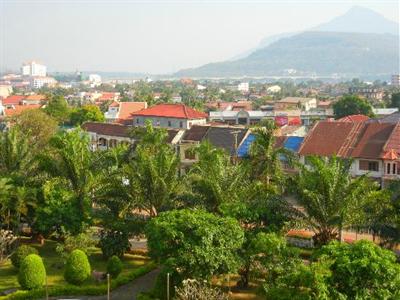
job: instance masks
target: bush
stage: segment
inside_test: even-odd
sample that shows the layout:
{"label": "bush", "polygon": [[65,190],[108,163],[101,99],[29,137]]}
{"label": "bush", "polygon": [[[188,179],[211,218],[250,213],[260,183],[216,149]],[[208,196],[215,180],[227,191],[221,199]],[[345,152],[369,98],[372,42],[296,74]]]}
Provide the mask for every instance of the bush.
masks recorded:
{"label": "bush", "polygon": [[123,268],[123,265],[121,261],[118,257],[114,255],[108,260],[107,267],[107,272],[112,278],[116,278],[121,272]]}
{"label": "bush", "polygon": [[12,264],[17,268],[19,268],[24,258],[31,254],[38,254],[38,250],[28,245],[22,245],[18,247],[16,251],[12,254],[11,259]]}
{"label": "bush", "polygon": [[78,249],[83,251],[88,256],[90,255],[89,251],[92,246],[93,248],[96,244],[96,242],[93,238],[93,233],[89,231],[88,232],[84,232],[76,235],[73,235],[67,234],[64,243],[60,244],[57,245],[56,250],[58,254],[66,259],[70,253],[74,250]]}
{"label": "bush", "polygon": [[78,285],[82,284],[85,280],[89,278],[91,274],[91,268],[86,254],[78,249],[71,252],[70,256],[68,257],[65,270],[64,277],[66,281],[72,284]]}
{"label": "bush", "polygon": [[18,281],[22,288],[28,290],[37,289],[43,286],[45,282],[46,278],[46,271],[41,257],[36,254],[30,254],[23,259],[20,266],[18,277]]}
{"label": "bush", "polygon": [[127,250],[129,250],[130,246],[128,234],[126,232],[118,231],[107,230],[101,232],[100,239],[100,247],[105,258],[109,258],[115,255],[121,258]]}

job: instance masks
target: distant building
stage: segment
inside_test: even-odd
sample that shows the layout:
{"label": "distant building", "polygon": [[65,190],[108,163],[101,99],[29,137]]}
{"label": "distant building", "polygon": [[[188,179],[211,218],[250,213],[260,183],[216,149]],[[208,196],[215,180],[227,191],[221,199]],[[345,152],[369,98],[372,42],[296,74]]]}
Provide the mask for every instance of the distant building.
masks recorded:
{"label": "distant building", "polygon": [[237,90],[241,92],[248,92],[249,90],[249,83],[247,82],[243,82],[241,83],[237,86]]}
{"label": "distant building", "polygon": [[13,89],[11,85],[0,85],[0,98],[5,98],[7,97],[12,93]]}
{"label": "distant building", "polygon": [[89,83],[91,87],[96,87],[101,85],[102,81],[101,76],[97,74],[90,74],[89,77]]}
{"label": "distant building", "polygon": [[396,75],[392,75],[391,80],[391,85],[394,86],[399,87],[400,85],[400,74],[394,74]]}
{"label": "distant building", "polygon": [[48,87],[54,86],[57,82],[53,77],[41,76],[30,77],[30,86],[37,89],[41,88],[45,86],[50,86]]}
{"label": "distant building", "polygon": [[108,110],[105,114],[105,118],[107,122],[112,123],[119,123],[128,125],[132,125],[133,121],[133,117],[132,114],[148,107],[146,102],[114,102],[108,107]]}
{"label": "distant building", "polygon": [[317,102],[316,98],[312,98],[292,97],[286,97],[276,102],[275,107],[276,110],[297,109],[303,110],[304,111],[308,111],[312,109],[316,109],[317,107]]}
{"label": "distant building", "polygon": [[23,76],[40,76],[45,77],[47,74],[47,67],[34,61],[29,61],[31,62],[24,63],[21,68],[21,72]]}
{"label": "distant building", "polygon": [[183,104],[159,104],[132,114],[134,126],[145,126],[147,120],[150,120],[154,126],[166,128],[188,129],[192,127],[192,125],[199,125],[206,124],[207,118],[207,114],[193,109]]}
{"label": "distant building", "polygon": [[277,85],[274,85],[267,88],[267,93],[272,94],[280,93],[281,91],[281,87]]}
{"label": "distant building", "polygon": [[350,87],[349,89],[349,93],[351,94],[358,95],[365,98],[378,101],[382,101],[384,96],[384,92],[381,88],[367,87]]}

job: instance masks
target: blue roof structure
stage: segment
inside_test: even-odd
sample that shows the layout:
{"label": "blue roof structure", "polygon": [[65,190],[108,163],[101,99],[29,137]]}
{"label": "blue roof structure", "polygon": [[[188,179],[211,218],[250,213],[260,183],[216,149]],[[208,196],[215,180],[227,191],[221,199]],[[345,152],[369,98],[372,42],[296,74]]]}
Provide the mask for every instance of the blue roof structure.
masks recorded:
{"label": "blue roof structure", "polygon": [[[304,139],[304,137],[292,136],[290,136],[286,138],[284,143],[283,146],[285,149],[290,150],[297,153]],[[237,152],[238,157],[241,158],[248,157],[249,153],[249,150],[252,143],[255,139],[255,137],[253,134],[249,134],[246,138],[242,143],[238,149]],[[284,159],[283,156],[282,159]]]}
{"label": "blue roof structure", "polygon": [[250,146],[255,139],[255,137],[253,134],[249,134],[239,147],[237,151],[237,154],[239,158],[247,157],[249,154],[249,152]]}
{"label": "blue roof structure", "polygon": [[285,141],[283,147],[294,152],[298,152],[299,149],[304,139],[304,137],[293,136],[289,136]]}

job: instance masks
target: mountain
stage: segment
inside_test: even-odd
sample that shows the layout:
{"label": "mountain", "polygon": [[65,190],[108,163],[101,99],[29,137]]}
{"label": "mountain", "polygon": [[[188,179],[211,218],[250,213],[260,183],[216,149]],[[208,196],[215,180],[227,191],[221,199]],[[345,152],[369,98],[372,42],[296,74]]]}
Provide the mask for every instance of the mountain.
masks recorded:
{"label": "mountain", "polygon": [[208,64],[198,68],[183,70],[175,74],[178,77],[184,76],[199,77],[223,77],[246,76],[282,76],[286,75],[301,76],[331,76],[335,74],[352,76],[373,74],[378,75],[396,73],[399,69],[399,37],[391,34],[359,33],[327,32],[304,32],[287,38],[283,38],[262,49],[257,50],[245,58],[239,60]]}
{"label": "mountain", "polygon": [[347,32],[370,33],[386,34],[385,33],[396,35],[400,34],[399,33],[399,24],[393,21],[387,19],[380,14],[370,9],[358,6],[354,6],[348,11],[344,14],[326,23],[316,26],[310,30],[315,31]]}
{"label": "mountain", "polygon": [[[388,19],[376,12],[370,9],[358,6],[354,6],[344,14],[334,18],[328,22],[318,25],[302,33],[311,32],[326,32],[327,34],[321,33],[318,37],[314,34],[313,42],[316,43],[319,36],[321,42],[332,39],[334,35],[339,39],[338,33],[349,33],[382,34],[381,37],[374,35],[369,38],[379,43],[381,39],[394,50],[399,48],[399,44],[395,42],[399,35],[399,24]],[[294,41],[298,44],[302,39],[306,46],[310,40],[304,35],[298,32],[287,32],[269,36],[261,40],[259,44],[256,48],[248,50],[232,58],[226,62],[209,64],[196,69],[184,70],[180,71],[175,75],[196,76],[227,76],[222,74],[235,74],[235,76],[262,74],[271,74],[270,70],[258,70],[255,74],[252,65],[255,64],[255,60],[265,66],[267,65],[264,61],[259,61],[260,51],[266,55],[273,53],[275,48],[284,45],[293,46],[286,43],[279,43],[285,39],[295,37],[295,39],[289,39],[289,43]],[[298,69],[296,64],[290,64],[292,69],[313,73],[317,70],[309,71],[312,68]],[[393,66],[398,66],[399,59],[397,55],[397,59],[393,61]],[[333,73],[339,73],[342,68],[336,67]],[[278,41],[278,45],[272,47],[272,49],[267,50],[267,48]],[[391,34],[395,36],[394,38],[385,37],[383,34]],[[347,54],[351,53],[357,56],[353,47]],[[324,46],[320,43],[317,48],[321,50]],[[370,70],[378,70],[378,68],[371,66]],[[281,49],[288,55],[289,50]],[[329,60],[334,62],[333,58],[327,58]],[[383,74],[388,70],[382,69]],[[248,68],[246,65],[246,60],[249,64]],[[339,38],[345,38],[345,34]],[[388,52],[394,52],[387,48]],[[341,51],[345,51],[342,46]],[[228,62],[232,66],[227,66]],[[218,74],[219,70],[223,73]],[[393,40],[393,43],[387,40]],[[329,32],[335,34],[328,34]],[[285,56],[289,59],[291,57]]]}

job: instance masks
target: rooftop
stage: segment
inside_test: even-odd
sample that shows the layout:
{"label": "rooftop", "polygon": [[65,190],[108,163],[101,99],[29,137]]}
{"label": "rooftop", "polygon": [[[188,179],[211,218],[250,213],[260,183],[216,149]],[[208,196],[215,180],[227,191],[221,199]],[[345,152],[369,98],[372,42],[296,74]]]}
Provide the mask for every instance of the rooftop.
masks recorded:
{"label": "rooftop", "polygon": [[160,117],[174,118],[185,119],[202,119],[207,118],[207,114],[193,109],[183,104],[159,104],[132,114],[133,117],[139,116]]}

